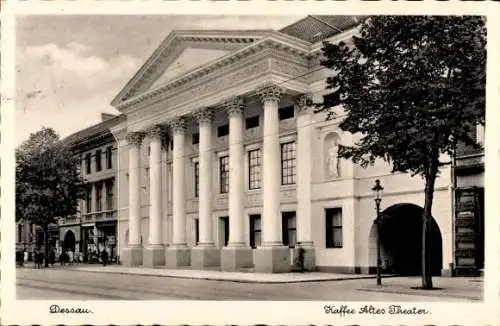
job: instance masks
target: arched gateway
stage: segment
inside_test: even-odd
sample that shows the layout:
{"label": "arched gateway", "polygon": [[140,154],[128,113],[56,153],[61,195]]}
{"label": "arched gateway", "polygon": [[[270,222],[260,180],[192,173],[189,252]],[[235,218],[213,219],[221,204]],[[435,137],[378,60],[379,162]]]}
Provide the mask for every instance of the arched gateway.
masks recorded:
{"label": "arched gateway", "polygon": [[[393,273],[404,275],[421,275],[422,267],[422,242],[423,220],[423,208],[413,204],[404,203],[394,205],[386,209],[381,213],[383,221],[381,225],[380,234],[382,267],[384,272]],[[433,217],[431,224],[429,238],[429,245],[431,252],[431,266],[433,275],[441,275],[442,263],[442,240],[440,231],[436,222]],[[377,230],[377,226],[373,224],[369,235],[370,251],[370,258],[371,266],[376,266]]]}
{"label": "arched gateway", "polygon": [[70,230],[69,230],[65,233],[64,240],[64,250],[70,250],[74,252],[75,250],[75,246],[76,242],[74,233]]}

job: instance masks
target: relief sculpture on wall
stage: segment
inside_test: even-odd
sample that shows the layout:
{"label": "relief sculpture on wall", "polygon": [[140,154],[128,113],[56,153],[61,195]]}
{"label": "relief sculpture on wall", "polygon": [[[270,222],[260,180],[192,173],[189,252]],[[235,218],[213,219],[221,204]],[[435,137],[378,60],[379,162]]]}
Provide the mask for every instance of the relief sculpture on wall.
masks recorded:
{"label": "relief sculpture on wall", "polygon": [[339,176],[338,155],[338,146],[335,139],[330,140],[330,146],[328,150],[327,158],[328,176],[333,177],[337,177]]}

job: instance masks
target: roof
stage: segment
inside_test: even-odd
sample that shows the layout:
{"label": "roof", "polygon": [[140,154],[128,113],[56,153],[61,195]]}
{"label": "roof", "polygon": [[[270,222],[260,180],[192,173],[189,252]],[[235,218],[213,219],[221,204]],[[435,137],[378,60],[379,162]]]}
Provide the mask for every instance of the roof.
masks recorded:
{"label": "roof", "polygon": [[101,139],[108,137],[112,137],[110,130],[110,128],[120,123],[126,119],[125,115],[118,115],[114,117],[109,118],[99,123],[81,130],[68,136],[61,141],[63,142],[71,147],[94,140]]}
{"label": "roof", "polygon": [[308,15],[308,16],[279,30],[279,32],[298,38],[311,43],[315,43],[330,37],[344,32],[349,29],[350,29],[361,23],[362,16],[344,16],[322,15]]}

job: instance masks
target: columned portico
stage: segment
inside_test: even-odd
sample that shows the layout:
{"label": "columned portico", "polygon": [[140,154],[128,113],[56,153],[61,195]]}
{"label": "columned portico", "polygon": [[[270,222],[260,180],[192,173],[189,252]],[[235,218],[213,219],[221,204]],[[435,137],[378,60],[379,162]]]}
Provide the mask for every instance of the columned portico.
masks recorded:
{"label": "columned portico", "polygon": [[190,250],[187,246],[186,241],[186,218],[185,169],[185,160],[184,153],[186,124],[185,119],[181,117],[173,120],[170,125],[173,133],[173,221],[173,234],[172,245],[166,251],[166,265],[169,267],[190,266]]}
{"label": "columned portico", "polygon": [[313,169],[312,162],[312,133],[311,110],[312,98],[310,94],[306,94],[298,97],[295,107],[298,114],[297,121],[297,149],[298,153],[297,166],[297,242],[300,248],[304,249],[304,268],[310,271],[314,269],[315,265],[315,252],[311,229],[311,195],[312,173]]}
{"label": "columned portico", "polygon": [[142,253],[142,246],[140,242],[141,233],[140,224],[141,222],[140,209],[140,146],[143,138],[143,134],[138,132],[134,132],[127,135],[127,141],[129,145],[129,212],[128,216],[129,222],[129,238],[128,247],[124,249],[122,260],[124,266],[133,266],[142,265],[143,260]]}
{"label": "columned portico", "polygon": [[244,118],[243,114],[245,106],[242,98],[237,98],[228,102],[224,105],[228,112],[229,116],[229,242],[227,247],[223,248],[222,253],[222,269],[228,271],[234,271],[241,267],[247,267],[253,265],[253,253],[250,247],[247,246],[244,236],[245,219],[244,212],[244,192],[245,188],[244,175]]}
{"label": "columned portico", "polygon": [[257,93],[263,105],[264,115],[263,138],[263,215],[262,246],[257,248],[255,259],[255,268],[256,272],[286,272],[290,270],[290,251],[288,247],[283,246],[282,237],[282,221],[280,209],[280,187],[281,183],[279,131],[279,123],[278,106],[284,91],[279,87],[273,85],[260,89]]}
{"label": "columned portico", "polygon": [[212,161],[214,157],[212,145],[212,127],[213,113],[211,109],[207,108],[203,108],[195,112],[194,115],[198,122],[199,126],[199,220],[199,224],[200,232],[198,245],[191,250],[191,265],[195,268],[201,268],[211,266],[220,266],[220,250],[215,247],[213,236],[212,209]]}
{"label": "columned portico", "polygon": [[150,145],[150,171],[149,178],[150,188],[149,227],[149,244],[144,251],[144,265],[151,267],[165,264],[165,253],[162,238],[162,211],[161,182],[162,178],[161,159],[162,135],[162,129],[158,126],[154,126],[149,132],[149,136],[151,140]]}

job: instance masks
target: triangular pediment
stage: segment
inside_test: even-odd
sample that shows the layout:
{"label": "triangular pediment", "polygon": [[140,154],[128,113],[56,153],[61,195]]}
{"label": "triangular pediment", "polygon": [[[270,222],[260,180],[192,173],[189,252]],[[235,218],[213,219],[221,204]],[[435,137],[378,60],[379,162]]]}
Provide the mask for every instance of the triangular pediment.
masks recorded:
{"label": "triangular pediment", "polygon": [[188,47],[166,68],[161,76],[159,76],[149,89],[154,89],[192,70],[231,53],[231,50],[221,49],[216,49],[194,48]]}
{"label": "triangular pediment", "polygon": [[111,104],[116,107],[122,102],[159,87],[183,75],[248,46],[261,39],[271,31],[203,31],[173,31],[160,45],[114,99]]}

